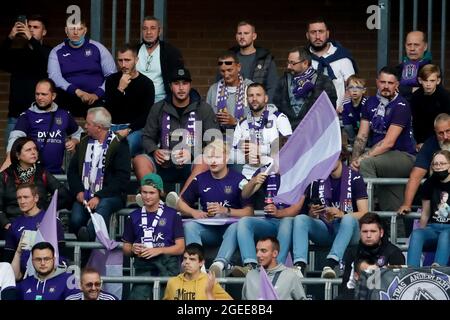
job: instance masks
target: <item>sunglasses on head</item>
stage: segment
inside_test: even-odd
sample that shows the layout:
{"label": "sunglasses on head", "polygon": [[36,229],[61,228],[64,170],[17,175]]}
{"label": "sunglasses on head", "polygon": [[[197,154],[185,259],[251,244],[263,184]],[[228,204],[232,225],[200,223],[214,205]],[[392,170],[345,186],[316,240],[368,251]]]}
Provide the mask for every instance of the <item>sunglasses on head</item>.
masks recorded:
{"label": "sunglasses on head", "polygon": [[227,65],[231,65],[235,62],[233,61],[218,61],[218,64],[219,66],[224,64]]}

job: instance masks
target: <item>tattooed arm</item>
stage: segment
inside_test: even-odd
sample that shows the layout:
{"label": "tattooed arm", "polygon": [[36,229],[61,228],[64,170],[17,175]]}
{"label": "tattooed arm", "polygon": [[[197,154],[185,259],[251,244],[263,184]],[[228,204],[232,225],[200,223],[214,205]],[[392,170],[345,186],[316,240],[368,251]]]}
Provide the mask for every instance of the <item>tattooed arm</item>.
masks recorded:
{"label": "tattooed arm", "polygon": [[369,126],[369,122],[366,120],[361,120],[359,130],[353,146],[352,160],[353,159],[357,159],[364,151],[368,139],[370,127]]}
{"label": "tattooed arm", "polygon": [[[390,125],[384,139],[375,144],[370,150],[364,153],[352,162],[352,166],[354,169],[358,169],[360,164],[361,160],[379,155],[384,153],[390,151],[395,144],[397,140],[403,129],[404,128],[396,125]],[[355,150],[354,152],[353,154],[355,154]],[[355,143],[356,146],[356,140]],[[359,137],[359,132],[358,135]]]}

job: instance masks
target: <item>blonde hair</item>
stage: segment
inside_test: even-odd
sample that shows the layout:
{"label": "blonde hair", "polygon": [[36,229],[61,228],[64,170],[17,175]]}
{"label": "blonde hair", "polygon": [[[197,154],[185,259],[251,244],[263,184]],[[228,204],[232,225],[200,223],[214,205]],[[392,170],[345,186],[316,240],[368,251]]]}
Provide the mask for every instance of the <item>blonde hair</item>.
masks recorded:
{"label": "blonde hair", "polygon": [[209,152],[213,150],[221,150],[227,155],[229,155],[230,151],[228,144],[221,139],[215,139],[215,140],[211,142],[206,146],[204,148],[203,152],[205,155]]}

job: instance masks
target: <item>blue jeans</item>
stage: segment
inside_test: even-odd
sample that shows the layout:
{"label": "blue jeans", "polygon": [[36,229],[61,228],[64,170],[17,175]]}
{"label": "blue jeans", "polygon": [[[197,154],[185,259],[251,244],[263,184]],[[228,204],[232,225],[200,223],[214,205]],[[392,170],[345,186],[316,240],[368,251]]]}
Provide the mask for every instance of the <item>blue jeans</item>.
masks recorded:
{"label": "blue jeans", "polygon": [[[139,154],[143,154],[142,137],[142,129],[134,131],[133,131],[126,137],[129,145],[131,158]],[[129,124],[119,124],[115,125],[111,125],[111,129],[113,132],[129,128]]]}
{"label": "blue jeans", "polygon": [[257,263],[257,258],[256,254],[255,241],[263,237],[270,236],[277,236],[277,238],[280,243],[280,251],[277,259],[279,263],[285,263],[288,253],[289,253],[292,236],[293,217],[287,217],[280,219],[272,218],[244,217],[239,220],[237,230],[237,237],[240,251],[242,258],[244,264],[251,263]]}
{"label": "blue jeans", "polygon": [[411,235],[407,257],[407,262],[408,266],[416,267],[420,267],[420,263],[422,252],[423,250],[430,251],[436,249],[434,261],[443,267],[448,264],[450,253],[450,225],[444,224],[431,223],[424,228],[414,230]]}
{"label": "blue jeans", "polygon": [[[104,218],[106,226],[109,227],[109,223],[111,214],[118,211],[124,207],[124,203],[120,197],[111,197],[109,198],[101,198],[99,203],[97,207],[94,211],[99,214]],[[86,225],[90,219],[90,215],[83,205],[78,202],[74,202],[70,216],[69,227],[70,232],[77,234],[81,227]],[[91,240],[95,240],[95,231],[92,223],[88,223],[88,230]]]}
{"label": "blue jeans", "polygon": [[346,249],[349,244],[357,244],[359,240],[359,228],[357,219],[350,214],[346,214],[342,219],[335,219],[333,222],[333,230],[329,231],[326,225],[322,220],[313,218],[305,214],[300,214],[294,218],[293,241],[293,254],[294,252],[293,263],[302,262],[307,263],[309,240],[311,240],[315,244],[321,246],[332,246],[327,258],[333,259],[338,262],[342,259]]}
{"label": "blue jeans", "polygon": [[184,224],[184,229],[186,244],[194,243],[203,244],[211,246],[220,246],[218,253],[214,261],[220,261],[227,267],[230,263],[231,258],[237,247],[237,229],[238,223],[233,223],[230,225],[212,226],[208,225],[204,225],[194,221],[190,221]]}

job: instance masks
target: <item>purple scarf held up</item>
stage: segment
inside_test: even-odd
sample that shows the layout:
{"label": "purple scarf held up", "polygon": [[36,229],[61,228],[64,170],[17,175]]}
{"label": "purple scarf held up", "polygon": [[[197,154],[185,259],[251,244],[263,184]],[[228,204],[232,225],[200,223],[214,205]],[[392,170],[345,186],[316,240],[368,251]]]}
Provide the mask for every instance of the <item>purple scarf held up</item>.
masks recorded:
{"label": "purple scarf held up", "polygon": [[308,95],[314,88],[314,84],[312,81],[313,77],[316,75],[316,71],[314,70],[312,66],[310,66],[305,72],[301,74],[294,77],[293,76],[292,83],[292,90],[293,94],[296,99],[301,99],[301,98],[305,99]]}
{"label": "purple scarf held up", "polygon": [[[92,162],[94,154],[93,152],[94,148],[95,139],[89,138],[87,146],[86,153],[83,165],[82,176],[82,181],[84,188],[84,197],[87,202],[93,197],[96,192],[102,189],[104,174],[106,163],[106,154],[108,149],[111,142],[115,137],[113,132],[109,131],[107,136],[104,141],[102,145],[102,155],[99,163],[95,164],[96,168],[96,176],[94,181],[91,181],[91,171],[94,167]],[[102,164],[101,168],[98,167]]]}

